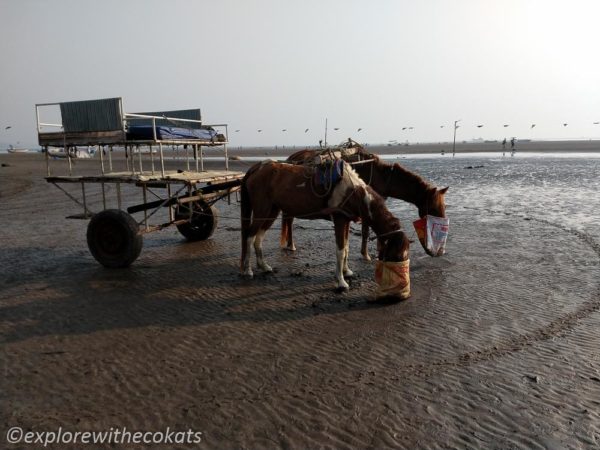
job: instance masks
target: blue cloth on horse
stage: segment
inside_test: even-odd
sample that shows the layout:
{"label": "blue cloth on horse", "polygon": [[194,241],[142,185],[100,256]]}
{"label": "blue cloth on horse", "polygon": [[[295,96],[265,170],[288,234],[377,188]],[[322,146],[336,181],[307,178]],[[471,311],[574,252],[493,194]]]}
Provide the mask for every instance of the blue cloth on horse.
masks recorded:
{"label": "blue cloth on horse", "polygon": [[340,159],[333,160],[327,160],[321,164],[316,167],[315,174],[315,185],[320,186],[324,186],[327,188],[334,186],[343,177],[343,173],[344,161]]}

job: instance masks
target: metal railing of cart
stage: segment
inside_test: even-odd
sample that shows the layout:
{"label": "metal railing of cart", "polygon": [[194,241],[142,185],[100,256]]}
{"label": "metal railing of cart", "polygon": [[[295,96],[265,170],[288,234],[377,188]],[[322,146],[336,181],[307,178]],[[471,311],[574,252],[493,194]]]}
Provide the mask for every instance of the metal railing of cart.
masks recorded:
{"label": "metal railing of cart", "polygon": [[[188,240],[202,240],[208,238],[216,228],[217,214],[214,203],[238,190],[243,173],[229,170],[227,150],[228,137],[226,124],[203,126],[199,109],[194,109],[145,113],[123,113],[122,98],[56,103],[36,104],[38,139],[46,154],[47,180],[63,192],[83,209],[83,214],[69,216],[69,218],[92,219],[88,227],[88,245],[95,258],[106,267],[126,267],[134,261],[141,250],[141,235],[175,225]],[[100,173],[93,175],[74,175],[73,161],[78,158],[79,147],[95,148],[99,153]],[[224,170],[204,170],[203,147],[222,147],[224,151]],[[166,170],[165,150],[169,148],[183,148],[185,153],[185,170]],[[124,208],[120,184],[127,184],[142,188],[143,202]],[[102,212],[92,212],[86,197],[86,186],[90,183],[101,184]],[[59,106],[62,123],[40,121],[40,108]],[[117,209],[107,209],[106,184],[116,185]],[[118,238],[134,247],[120,257],[110,233],[123,234]],[[54,159],[67,160],[68,174],[54,175],[52,171]],[[125,167],[117,171],[112,151],[121,147],[124,151]],[[148,222],[158,211],[168,207],[168,221],[155,224]],[[81,201],[71,192],[63,188],[60,184],[81,184]],[[136,220],[130,214],[144,212],[144,219]],[[166,190],[166,196],[155,192],[162,189]],[[46,132],[47,127],[60,131]],[[149,200],[149,194],[156,199]]]}

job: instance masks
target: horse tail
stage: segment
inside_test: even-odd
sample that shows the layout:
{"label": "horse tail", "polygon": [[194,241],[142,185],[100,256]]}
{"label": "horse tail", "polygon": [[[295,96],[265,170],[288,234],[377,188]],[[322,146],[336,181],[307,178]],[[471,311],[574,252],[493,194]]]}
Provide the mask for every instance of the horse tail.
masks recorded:
{"label": "horse tail", "polygon": [[246,257],[247,249],[247,240],[249,236],[249,231],[252,220],[252,216],[253,208],[249,191],[247,186],[248,180],[261,166],[261,163],[257,163],[250,168],[246,173],[242,181],[240,190],[241,194],[241,239],[242,250],[241,257],[241,268],[243,271],[243,263]]}
{"label": "horse tail", "polygon": [[247,186],[247,181],[248,175],[246,175],[243,180],[241,186],[241,245],[242,249],[240,267],[242,271],[244,269],[243,264],[246,258],[247,248],[247,241],[250,225],[251,224],[252,208],[251,201]]}

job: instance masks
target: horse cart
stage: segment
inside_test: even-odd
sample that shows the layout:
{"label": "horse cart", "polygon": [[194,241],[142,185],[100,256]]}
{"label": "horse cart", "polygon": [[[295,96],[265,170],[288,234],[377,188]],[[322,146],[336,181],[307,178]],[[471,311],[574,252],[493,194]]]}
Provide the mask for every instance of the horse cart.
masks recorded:
{"label": "horse cart", "polygon": [[[90,219],[87,230],[87,241],[90,252],[98,262],[107,267],[126,267],[132,264],[141,252],[144,234],[174,226],[190,241],[204,240],[212,235],[217,226],[218,214],[215,204],[219,199],[230,199],[231,194],[239,189],[244,173],[229,170],[227,150],[227,124],[203,125],[199,109],[137,113],[124,113],[121,97],[106,99],[70,102],[36,104],[36,112],[39,143],[46,155],[47,181],[57,187],[82,208],[82,213],[67,217],[75,219]],[[100,164],[93,174],[74,174],[75,164],[84,147],[87,155],[93,154]],[[224,165],[222,170],[205,170],[204,148],[221,149]],[[99,210],[94,212],[88,197],[92,185],[101,199]],[[131,200],[131,196],[122,194],[125,188],[141,192],[141,200],[129,205],[123,205]],[[57,117],[60,112],[60,123],[41,121],[41,115],[53,113]],[[116,209],[108,196],[110,192],[116,194]],[[156,219],[165,216],[160,222],[151,223],[151,218]],[[178,164],[184,164],[184,168],[169,168]],[[78,186],[79,194],[74,193],[73,186]],[[166,208],[167,214],[156,214]]]}

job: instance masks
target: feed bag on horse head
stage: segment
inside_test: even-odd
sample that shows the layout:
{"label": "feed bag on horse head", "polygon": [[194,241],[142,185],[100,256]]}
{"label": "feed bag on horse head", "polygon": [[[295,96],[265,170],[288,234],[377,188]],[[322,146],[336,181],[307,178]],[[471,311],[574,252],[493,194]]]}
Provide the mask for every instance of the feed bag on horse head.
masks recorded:
{"label": "feed bag on horse head", "polygon": [[409,272],[410,260],[399,262],[382,261],[378,260],[376,263],[375,274],[375,280],[378,286],[376,293],[376,299],[387,297],[395,297],[402,300],[410,297],[410,274]]}
{"label": "feed bag on horse head", "polygon": [[413,222],[414,227],[420,242],[427,253],[432,256],[442,256],[445,252],[445,248],[449,227],[449,219],[428,215],[425,217]]}

